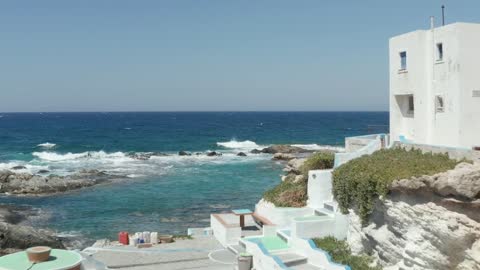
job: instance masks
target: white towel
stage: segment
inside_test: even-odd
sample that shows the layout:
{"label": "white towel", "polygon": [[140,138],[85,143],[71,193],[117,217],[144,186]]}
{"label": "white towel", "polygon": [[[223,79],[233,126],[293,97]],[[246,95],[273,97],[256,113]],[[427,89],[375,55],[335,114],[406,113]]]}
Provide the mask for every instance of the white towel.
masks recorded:
{"label": "white towel", "polygon": [[150,235],[150,242],[153,244],[157,244],[158,242],[158,232],[151,232]]}

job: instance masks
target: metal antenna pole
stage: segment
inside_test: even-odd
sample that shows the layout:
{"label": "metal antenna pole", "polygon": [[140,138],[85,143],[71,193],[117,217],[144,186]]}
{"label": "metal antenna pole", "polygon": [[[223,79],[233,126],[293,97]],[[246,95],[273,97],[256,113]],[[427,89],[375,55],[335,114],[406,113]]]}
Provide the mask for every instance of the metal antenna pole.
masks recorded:
{"label": "metal antenna pole", "polygon": [[445,6],[443,5],[441,6],[442,10],[442,26],[446,25],[445,24],[445,12],[444,14]]}

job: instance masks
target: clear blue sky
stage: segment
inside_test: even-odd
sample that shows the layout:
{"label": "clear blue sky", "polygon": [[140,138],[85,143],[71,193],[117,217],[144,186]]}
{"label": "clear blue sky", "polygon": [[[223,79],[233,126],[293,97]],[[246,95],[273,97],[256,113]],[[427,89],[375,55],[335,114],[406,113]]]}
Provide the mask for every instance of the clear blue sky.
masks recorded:
{"label": "clear blue sky", "polygon": [[388,38],[404,32],[428,28],[430,15],[436,15],[439,23],[442,3],[446,5],[447,22],[461,21],[480,22],[480,1],[428,1],[424,0],[396,1],[284,1],[280,0],[262,1],[229,0],[113,1],[0,1],[0,111],[148,111],[289,110],[388,110]]}

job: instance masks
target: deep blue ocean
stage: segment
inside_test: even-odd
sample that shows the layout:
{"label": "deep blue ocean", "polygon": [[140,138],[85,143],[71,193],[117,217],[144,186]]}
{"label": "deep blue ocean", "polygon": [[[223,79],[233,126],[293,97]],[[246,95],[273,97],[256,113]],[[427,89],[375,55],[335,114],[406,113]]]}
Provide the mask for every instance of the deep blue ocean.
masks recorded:
{"label": "deep blue ocean", "polygon": [[[0,195],[0,203],[25,205],[34,207],[39,215],[32,220],[32,225],[53,229],[62,235],[75,235],[91,239],[108,237],[114,238],[119,231],[158,231],[164,233],[186,233],[187,228],[208,226],[210,213],[239,208],[253,208],[265,190],[277,184],[280,180],[283,164],[272,160],[270,155],[264,154],[241,157],[235,155],[241,151],[246,152],[273,144],[300,144],[309,149],[320,149],[326,146],[343,147],[345,136],[361,135],[388,131],[388,112],[178,112],[130,113],[0,113],[0,170],[19,165],[25,166],[22,172],[36,173],[43,169],[59,175],[71,174],[82,169],[98,169],[114,174],[127,176],[125,180],[58,195],[31,197]],[[160,152],[170,154],[163,157],[153,157],[147,160],[136,160],[127,155],[133,152]],[[224,155],[217,157],[208,157],[204,155],[182,156],[176,155],[181,150],[204,153],[209,150],[220,151]]]}

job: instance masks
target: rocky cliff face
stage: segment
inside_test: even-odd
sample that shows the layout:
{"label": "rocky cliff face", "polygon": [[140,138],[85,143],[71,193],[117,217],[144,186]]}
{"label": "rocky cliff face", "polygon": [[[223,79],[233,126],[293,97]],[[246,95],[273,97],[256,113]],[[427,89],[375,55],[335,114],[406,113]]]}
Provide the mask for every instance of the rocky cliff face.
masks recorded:
{"label": "rocky cliff face", "polygon": [[359,253],[364,252],[373,254],[385,269],[434,269],[438,270],[447,269],[480,269],[480,166],[462,163],[453,170],[432,176],[424,176],[411,179],[397,181],[393,183],[391,193],[381,201],[377,201],[374,213],[371,217],[369,226],[362,227],[360,219],[353,210],[350,214],[350,223],[348,240],[354,252]]}

